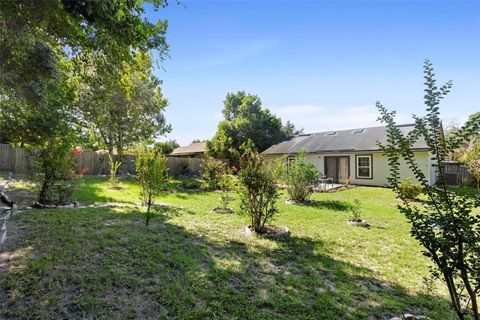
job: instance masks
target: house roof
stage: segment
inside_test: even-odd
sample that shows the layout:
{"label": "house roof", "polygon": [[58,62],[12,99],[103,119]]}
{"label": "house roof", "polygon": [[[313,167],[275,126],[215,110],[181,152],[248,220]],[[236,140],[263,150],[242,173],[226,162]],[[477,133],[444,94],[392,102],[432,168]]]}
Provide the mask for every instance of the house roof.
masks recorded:
{"label": "house roof", "polygon": [[[272,146],[263,152],[263,154],[294,154],[303,150],[308,153],[337,152],[370,151],[379,151],[378,143],[387,144],[387,131],[385,126],[375,127],[333,131],[322,132],[298,135],[280,143]],[[412,147],[418,150],[429,148],[423,139],[419,139]],[[406,134],[412,130],[414,126],[413,124],[397,125],[403,134]]]}
{"label": "house roof", "polygon": [[203,153],[205,152],[206,142],[199,142],[197,143],[193,143],[188,146],[183,147],[179,147],[173,150],[173,151],[169,154],[174,156],[177,155],[190,155],[199,153]]}

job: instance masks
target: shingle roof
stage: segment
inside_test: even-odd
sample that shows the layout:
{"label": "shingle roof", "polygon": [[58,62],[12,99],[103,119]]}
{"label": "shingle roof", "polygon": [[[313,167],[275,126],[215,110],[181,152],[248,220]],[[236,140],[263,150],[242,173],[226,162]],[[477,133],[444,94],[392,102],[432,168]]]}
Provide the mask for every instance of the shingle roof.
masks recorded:
{"label": "shingle roof", "polygon": [[188,146],[183,147],[179,147],[172,151],[173,152],[169,155],[189,155],[199,153],[204,153],[205,151],[206,143],[204,142],[199,142],[197,143],[193,143]]}
{"label": "shingle roof", "polygon": [[[378,142],[385,144],[387,141],[387,131],[385,126],[380,127],[375,127],[345,130],[322,132],[308,134],[296,136],[271,147],[264,151],[263,154],[294,154],[303,150],[308,153],[335,152],[364,151],[379,151]],[[422,138],[413,145],[413,149],[427,149],[428,147]],[[413,124],[398,125],[403,134],[406,134],[413,129]]]}

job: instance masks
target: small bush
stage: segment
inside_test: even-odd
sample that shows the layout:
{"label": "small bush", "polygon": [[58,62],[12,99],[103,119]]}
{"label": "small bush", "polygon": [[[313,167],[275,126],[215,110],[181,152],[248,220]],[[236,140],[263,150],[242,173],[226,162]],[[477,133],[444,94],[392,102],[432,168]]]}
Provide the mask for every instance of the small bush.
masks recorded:
{"label": "small bush", "polygon": [[221,192],[221,194],[220,198],[222,206],[220,207],[224,210],[228,210],[229,209],[229,205],[232,200],[230,196],[231,190],[232,192],[235,188],[235,178],[230,174],[225,173],[220,179],[219,184]]}
{"label": "small bush", "polygon": [[423,191],[423,187],[419,184],[416,184],[412,182],[411,178],[406,178],[404,179],[398,183],[398,193],[401,199],[408,200],[413,200],[417,198]]}
{"label": "small bush", "polygon": [[313,193],[313,189],[320,175],[320,173],[314,164],[307,162],[305,158],[305,153],[301,152],[296,156],[294,160],[289,163],[287,175],[286,174],[287,191],[291,199],[298,202],[304,202],[308,200],[309,196]]}
{"label": "small bush", "polygon": [[268,163],[256,152],[247,149],[241,158],[241,169],[238,176],[241,186],[240,190],[241,206],[242,211],[250,217],[250,226],[253,231],[261,233],[268,222],[272,220],[274,215],[278,212],[276,205],[276,201],[279,197],[279,193],[277,189],[277,183],[280,171],[279,168]]}
{"label": "small bush", "polygon": [[182,159],[179,165],[179,175],[186,176],[191,176],[192,174],[191,169],[190,171],[189,160],[187,159]]}
{"label": "small bush", "polygon": [[168,169],[166,163],[166,159],[163,155],[159,154],[158,155],[154,152],[146,148],[142,150],[139,150],[136,159],[136,171],[140,186],[140,197],[144,205],[147,205],[146,220],[147,227],[151,218],[151,209],[155,201],[155,199],[165,188],[169,181],[168,174]]}
{"label": "small bush", "polygon": [[202,177],[204,180],[202,187],[203,190],[210,190],[208,191],[218,190],[220,187],[220,181],[221,177],[225,174],[226,169],[224,163],[220,161],[210,157],[202,165]]}
{"label": "small bush", "polygon": [[354,199],[353,204],[351,204],[350,209],[350,211],[352,215],[352,221],[359,222],[362,220],[361,217],[361,204],[359,200],[358,199]]}
{"label": "small bush", "polygon": [[122,163],[119,161],[114,160],[112,156],[108,153],[108,160],[110,176],[109,178],[110,186],[113,188],[120,188],[121,186],[119,180],[117,176],[118,169],[119,169]]}
{"label": "small bush", "polygon": [[179,186],[185,189],[194,190],[200,189],[202,186],[202,182],[196,179],[190,178],[185,178]]}
{"label": "small bush", "polygon": [[36,157],[32,175],[32,179],[37,180],[40,186],[38,198],[38,202],[45,205],[58,204],[66,204],[71,202],[73,198],[78,170],[75,162],[74,155],[81,152],[74,148],[74,138],[69,136],[60,138],[51,138],[40,150]]}

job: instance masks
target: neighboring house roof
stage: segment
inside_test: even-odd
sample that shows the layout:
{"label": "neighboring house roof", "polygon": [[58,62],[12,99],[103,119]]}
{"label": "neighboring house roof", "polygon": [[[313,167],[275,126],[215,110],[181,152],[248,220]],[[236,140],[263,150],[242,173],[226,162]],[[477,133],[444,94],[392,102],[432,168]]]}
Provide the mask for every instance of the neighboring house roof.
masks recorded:
{"label": "neighboring house roof", "polygon": [[173,156],[186,155],[191,155],[199,153],[203,153],[205,152],[206,142],[199,142],[197,143],[193,143],[188,146],[183,147],[179,147],[174,150],[169,154]]}
{"label": "neighboring house roof", "polygon": [[[273,146],[264,151],[263,154],[294,154],[303,150],[308,153],[335,152],[368,151],[376,151],[380,150],[377,143],[379,142],[383,144],[387,144],[387,131],[385,126],[375,127],[354,129],[304,134],[294,137]],[[414,126],[413,124],[397,125],[403,134],[406,134],[412,130]],[[427,145],[422,138],[413,145],[413,149],[428,149]]]}

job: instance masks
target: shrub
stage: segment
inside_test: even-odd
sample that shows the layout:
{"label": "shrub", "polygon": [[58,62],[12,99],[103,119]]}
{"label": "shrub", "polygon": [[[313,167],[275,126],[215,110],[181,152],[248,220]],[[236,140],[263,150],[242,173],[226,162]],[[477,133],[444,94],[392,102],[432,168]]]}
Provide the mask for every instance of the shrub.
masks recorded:
{"label": "shrub", "polygon": [[181,160],[179,166],[179,174],[185,176],[190,176],[192,173],[190,169],[189,162],[189,160],[185,158]]}
{"label": "shrub", "polygon": [[45,205],[56,204],[65,204],[72,201],[75,189],[77,170],[74,159],[74,154],[79,153],[79,150],[73,149],[74,143],[73,137],[50,138],[40,150],[35,159],[33,178],[39,182],[40,188],[38,198],[38,202]]}
{"label": "shrub", "polygon": [[361,204],[360,200],[356,199],[355,198],[352,205],[351,203],[350,210],[350,211],[352,215],[352,221],[359,222],[361,221]]}
{"label": "shrub", "polygon": [[211,157],[202,164],[202,178],[205,179],[201,189],[208,190],[218,190],[220,187],[219,183],[222,176],[225,172],[225,164],[222,162]]}
{"label": "shrub", "polygon": [[230,196],[231,190],[232,192],[235,188],[235,182],[234,177],[230,174],[226,173],[221,176],[219,183],[219,186],[221,191],[221,195],[220,198],[222,206],[220,207],[224,210],[228,210],[229,208],[229,203],[230,203],[232,199]]}
{"label": "shrub", "polygon": [[140,197],[144,205],[147,205],[146,220],[147,227],[151,218],[151,208],[155,201],[155,198],[158,196],[168,183],[168,169],[166,163],[166,159],[164,155],[158,154],[146,148],[138,150],[136,161],[136,171],[140,186]]}
{"label": "shrub", "polygon": [[110,186],[114,188],[120,188],[120,183],[117,176],[118,169],[119,169],[121,165],[121,161],[117,161],[113,159],[113,158],[109,153],[108,156],[108,160],[110,176],[109,178]]}
{"label": "shrub", "polygon": [[200,189],[202,186],[202,182],[196,179],[192,178],[184,178],[183,180],[182,178],[182,182],[180,185],[181,188],[192,190]]}
{"label": "shrub", "polygon": [[469,171],[474,177],[476,181],[476,183],[477,191],[480,192],[480,139],[479,141],[475,141],[475,142],[472,147],[468,149],[464,155],[462,156],[461,160],[467,167]]}
{"label": "shrub", "polygon": [[287,191],[291,199],[298,202],[305,202],[308,198],[313,192],[314,187],[320,174],[315,165],[306,161],[304,152],[301,152],[296,156],[294,160],[289,163],[288,168],[286,179],[287,187]]}
{"label": "shrub", "polygon": [[277,189],[277,182],[280,171],[278,166],[275,166],[268,163],[256,152],[247,149],[241,158],[241,169],[238,176],[241,187],[240,186],[241,209],[250,218],[252,230],[256,232],[262,232],[265,226],[273,217],[279,211],[276,207],[276,201],[279,197],[279,193]]}
{"label": "shrub", "polygon": [[405,178],[397,183],[397,191],[400,198],[406,200],[413,200],[417,198],[423,191],[423,189],[422,185],[417,183],[413,183],[411,178]]}
{"label": "shrub", "polygon": [[[465,138],[480,131],[480,114],[471,116],[460,129],[445,139],[442,133],[439,106],[440,101],[446,96],[452,86],[450,82],[438,88],[435,78],[431,62],[426,61],[424,68],[426,89],[424,99],[426,106],[426,117],[415,117],[414,129],[406,135],[398,128],[394,118],[395,112],[390,112],[377,101],[377,106],[381,115],[379,119],[387,125],[388,140],[386,145],[379,146],[388,158],[390,169],[389,181],[400,198],[402,193],[399,188],[400,160],[405,160],[417,180],[421,183],[427,198],[421,206],[411,205],[408,201],[404,201],[398,207],[411,224],[411,234],[425,247],[424,254],[432,260],[431,272],[433,277],[442,280],[447,287],[452,305],[459,319],[470,317],[476,320],[480,320],[478,301],[480,290],[480,216],[474,212],[474,208],[480,206],[480,197],[471,195],[460,195],[447,189],[445,168],[443,162],[448,154],[464,143]],[[427,143],[438,171],[438,186],[431,186],[412,150],[414,145],[421,138]]]}

